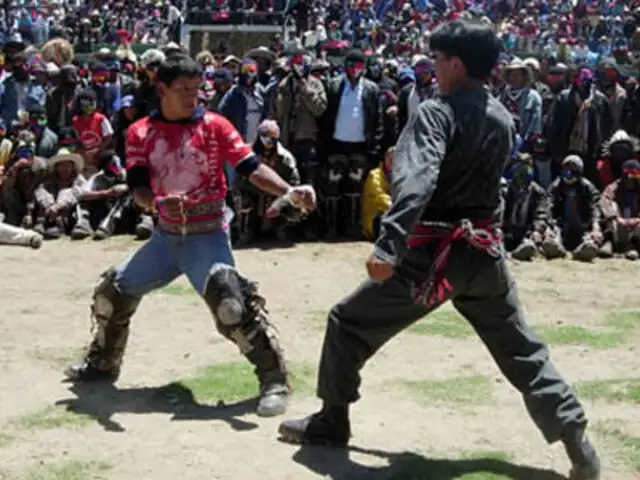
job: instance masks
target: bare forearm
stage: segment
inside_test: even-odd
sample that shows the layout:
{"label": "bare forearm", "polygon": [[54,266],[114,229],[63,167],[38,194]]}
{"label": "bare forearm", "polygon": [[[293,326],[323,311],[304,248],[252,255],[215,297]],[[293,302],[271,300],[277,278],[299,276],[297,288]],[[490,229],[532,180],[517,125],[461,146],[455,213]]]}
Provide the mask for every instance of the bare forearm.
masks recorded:
{"label": "bare forearm", "polygon": [[108,197],[109,190],[100,190],[98,191],[86,191],[82,193],[81,200],[84,201],[89,201],[100,200]]}
{"label": "bare forearm", "polygon": [[290,187],[290,185],[285,181],[272,169],[266,165],[262,164],[249,176],[250,182],[263,192],[279,197],[287,193]]}

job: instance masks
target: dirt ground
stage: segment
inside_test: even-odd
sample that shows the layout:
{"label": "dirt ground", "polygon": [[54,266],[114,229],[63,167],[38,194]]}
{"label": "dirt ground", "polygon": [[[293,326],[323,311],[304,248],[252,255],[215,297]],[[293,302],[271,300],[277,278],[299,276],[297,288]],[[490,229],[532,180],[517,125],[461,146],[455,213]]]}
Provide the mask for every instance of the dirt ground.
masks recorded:
{"label": "dirt ground", "polygon": [[[218,400],[231,402],[209,391],[209,402],[183,402],[158,388],[199,375],[203,366],[225,365],[231,373],[245,367],[235,347],[215,333],[208,310],[183,280],[148,297],[137,312],[122,376],[116,388],[98,387],[75,388],[61,382],[61,368],[80,354],[89,337],[89,301],[98,275],[109,265],[120,261],[139,245],[128,239],[116,239],[101,243],[48,243],[39,251],[2,247],[0,257],[4,279],[0,321],[0,363],[2,368],[0,406],[0,479],[53,480],[111,479],[115,480],[224,479],[272,480],[337,479],[481,480],[498,479],[563,479],[569,468],[561,445],[547,446],[527,415],[519,396],[503,379],[479,340],[454,316],[449,306],[392,341],[365,367],[361,401],[353,407],[353,447],[348,452],[294,447],[277,441],[276,430],[280,419],[259,419],[245,403],[225,408]],[[561,371],[584,395],[597,446],[602,450],[606,480],[640,479],[640,388],[637,343],[640,337],[638,264],[614,260],[587,265],[566,261],[513,264],[530,322],[551,340],[553,357]],[[247,250],[235,252],[239,266],[246,275],[260,282],[274,321],[278,324],[292,368],[304,386],[292,401],[287,417],[303,416],[318,407],[312,388],[323,335],[324,316],[329,307],[353,288],[364,276],[363,262],[371,247],[366,244],[319,245],[277,250]],[[221,389],[235,388],[238,378],[230,378]]]}

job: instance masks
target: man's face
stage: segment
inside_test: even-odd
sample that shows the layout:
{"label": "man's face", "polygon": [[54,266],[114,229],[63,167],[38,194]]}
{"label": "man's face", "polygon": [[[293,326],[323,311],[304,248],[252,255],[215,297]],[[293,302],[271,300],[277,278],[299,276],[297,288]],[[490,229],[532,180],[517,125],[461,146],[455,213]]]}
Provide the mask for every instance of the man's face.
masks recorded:
{"label": "man's face", "polygon": [[305,60],[304,55],[300,54],[291,57],[290,61],[289,61],[291,69],[297,76],[302,77],[304,72],[305,64]]}
{"label": "man's face", "polygon": [[564,183],[568,185],[572,185],[576,183],[580,177],[580,173],[576,167],[572,165],[566,165],[562,167],[561,176]]}
{"label": "man's face", "polygon": [[443,94],[448,94],[453,88],[458,75],[456,71],[456,64],[455,66],[456,59],[448,57],[441,52],[436,51],[434,54],[435,70],[438,81],[439,88]]}
{"label": "man's face", "polygon": [[18,160],[23,159],[25,159],[32,160],[34,156],[34,145],[28,144],[24,144],[19,146],[16,152],[16,156]]}
{"label": "man's face", "polygon": [[527,72],[522,69],[508,71],[505,79],[507,83],[511,88],[515,89],[519,89],[524,87]]}
{"label": "man's face", "polygon": [[603,76],[602,80],[605,85],[612,85],[616,83],[617,79],[617,71],[613,68],[605,68],[603,71]]}
{"label": "man's face", "polygon": [[415,74],[417,79],[423,84],[427,85],[431,82],[433,73],[431,64],[426,63],[421,63],[416,65],[414,69]]}
{"label": "man's face", "polygon": [[640,187],[640,169],[633,167],[623,168],[622,176],[624,183],[627,188],[636,188]]}
{"label": "man's face", "polygon": [[31,130],[36,133],[40,133],[47,125],[47,119],[46,114],[42,113],[31,113],[29,116],[29,125]]}
{"label": "man's face", "polygon": [[362,74],[365,70],[366,66],[364,62],[349,60],[345,62],[345,69],[346,73],[350,80],[354,81],[358,79]]}
{"label": "man's face", "polygon": [[201,80],[201,77],[178,77],[170,86],[164,83],[158,83],[159,94],[163,99],[175,109],[176,114],[180,114],[180,116],[188,117],[192,115],[194,110],[198,104],[198,97]]}
{"label": "man's face", "polygon": [[92,98],[82,98],[79,102],[80,108],[82,112],[83,113],[88,115],[91,114],[95,113],[97,109],[97,103],[96,99]]}
{"label": "man's face", "polygon": [[124,111],[124,115],[127,119],[131,121],[135,118],[137,111],[135,106],[128,106],[130,107],[126,107],[122,110]]}
{"label": "man's face", "polygon": [[97,86],[103,86],[109,79],[110,75],[108,71],[104,70],[100,70],[92,72],[92,79],[93,83]]}
{"label": "man's face", "polygon": [[13,59],[8,59],[5,66],[5,70],[10,71],[21,70],[26,68],[24,60],[21,58],[15,58]]}
{"label": "man's face", "polygon": [[216,79],[214,82],[214,87],[217,92],[225,92],[230,89],[231,83],[223,80],[222,80]]}
{"label": "man's face", "polygon": [[56,164],[55,169],[57,174],[60,179],[64,180],[68,180],[72,175],[74,171],[75,165],[72,161],[65,161],[64,162],[60,162]]}

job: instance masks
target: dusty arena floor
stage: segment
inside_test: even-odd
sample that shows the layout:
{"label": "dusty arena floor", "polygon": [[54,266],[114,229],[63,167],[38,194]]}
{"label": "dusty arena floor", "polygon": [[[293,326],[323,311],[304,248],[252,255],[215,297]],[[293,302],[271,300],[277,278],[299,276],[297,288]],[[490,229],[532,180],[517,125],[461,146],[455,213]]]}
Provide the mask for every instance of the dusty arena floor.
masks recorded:
{"label": "dusty arena floor", "polygon": [[[80,354],[89,337],[89,299],[98,274],[138,246],[126,237],[102,243],[46,243],[40,252],[3,246],[0,253],[3,277],[0,327],[2,386],[0,401],[0,479],[49,480],[168,480],[235,479],[257,480],[354,479],[435,480],[562,479],[569,468],[560,444],[548,448],[528,417],[518,394],[505,382],[478,339],[448,305],[392,341],[364,370],[363,399],[353,409],[353,446],[348,452],[293,447],[275,440],[279,419],[257,419],[248,400],[257,389],[249,367],[232,346],[215,333],[207,308],[182,280],[146,298],[137,314],[122,377],[116,387],[73,387],[61,382],[61,368]],[[640,339],[639,265],[616,259],[584,265],[568,261],[513,264],[530,322],[552,346],[553,359],[583,396],[606,468],[604,480],[640,479],[640,363],[637,346]],[[305,245],[283,250],[246,250],[237,252],[238,265],[247,276],[259,281],[287,351],[297,390],[287,417],[307,414],[318,406],[313,390],[327,308],[362,280],[369,244]]]}

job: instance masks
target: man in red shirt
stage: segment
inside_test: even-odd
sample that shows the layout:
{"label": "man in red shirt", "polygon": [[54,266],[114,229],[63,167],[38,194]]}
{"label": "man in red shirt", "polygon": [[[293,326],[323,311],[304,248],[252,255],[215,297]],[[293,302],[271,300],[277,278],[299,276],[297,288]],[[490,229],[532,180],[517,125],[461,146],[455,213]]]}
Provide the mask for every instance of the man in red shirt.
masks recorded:
{"label": "man in red shirt", "polygon": [[257,157],[228,120],[221,116],[198,107],[198,92],[201,80],[201,69],[189,56],[179,55],[168,58],[157,70],[157,86],[160,109],[128,128],[126,153],[127,181],[137,203],[143,208],[158,214],[158,227],[148,242],[121,264],[104,272],[94,292],[92,310],[98,331],[83,362],[69,367],[65,372],[71,381],[114,380],[118,377],[128,335],[130,320],[144,295],[169,283],[183,273],[210,308],[219,332],[237,344],[240,350],[255,367],[260,385],[259,415],[270,416],[284,413],[290,391],[285,364],[276,331],[267,319],[264,299],[258,294],[256,285],[241,276],[235,268],[228,233],[229,213],[224,201],[227,191],[223,166],[227,162],[259,188],[272,196],[287,196],[294,206],[309,210],[315,209],[315,193],[310,186],[291,187]]}
{"label": "man in red shirt", "polygon": [[73,117],[73,126],[82,144],[82,154],[85,161],[85,173],[90,174],[96,173],[98,169],[97,162],[98,155],[109,146],[113,136],[113,129],[111,124],[105,115],[97,111],[97,97],[95,92],[89,88],[78,92],[77,101],[79,108],[79,114]]}

